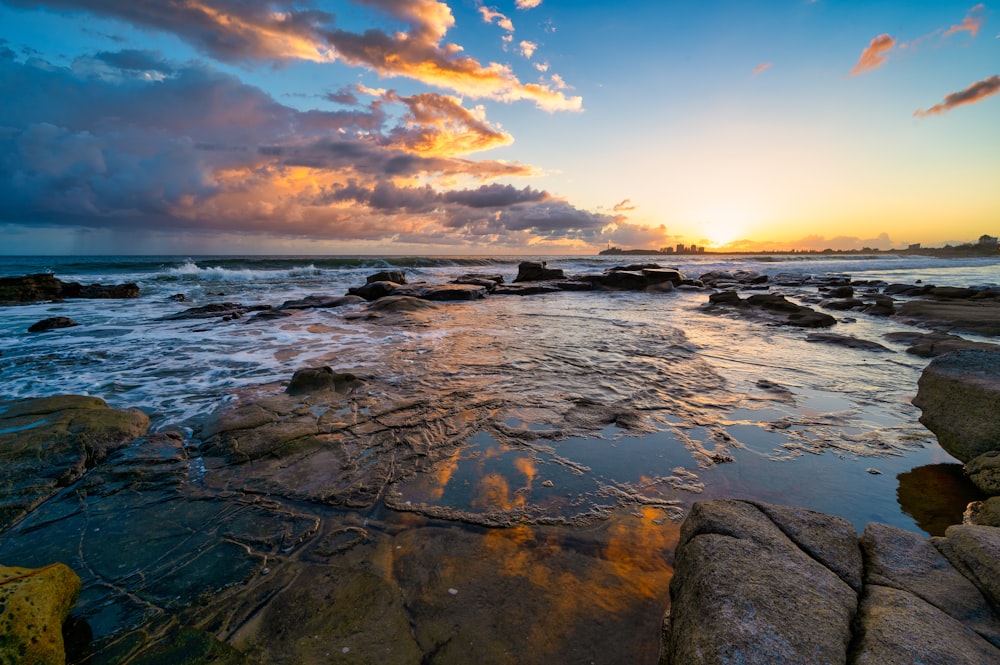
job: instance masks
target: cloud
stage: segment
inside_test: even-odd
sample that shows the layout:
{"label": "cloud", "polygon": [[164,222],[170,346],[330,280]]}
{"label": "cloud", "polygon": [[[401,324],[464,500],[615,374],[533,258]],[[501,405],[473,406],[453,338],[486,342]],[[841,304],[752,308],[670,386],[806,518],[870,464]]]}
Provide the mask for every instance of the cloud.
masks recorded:
{"label": "cloud", "polygon": [[542,0],[516,0],[515,4],[518,9],[525,10],[532,9],[538,7],[542,2]]}
{"label": "cloud", "polygon": [[755,77],[772,67],[774,63],[766,62],[761,64],[754,68],[753,72],[753,76]]}
{"label": "cloud", "polygon": [[300,0],[274,0],[265,4],[240,0],[164,0],[160,2],[136,2],[132,0],[8,0],[13,5],[35,8],[39,5],[61,10],[84,11],[114,18],[142,27],[171,32],[207,56],[227,63],[240,64],[265,60],[284,62],[298,59],[320,62],[340,61],[353,66],[365,67],[385,77],[405,77],[462,95],[508,102],[526,100],[547,111],[581,111],[582,98],[570,97],[545,85],[522,83],[509,66],[493,62],[485,64],[463,53],[463,47],[443,40],[456,22],[447,4],[438,0],[354,0],[358,4],[368,6],[407,25],[408,30],[389,33],[374,28],[359,33],[338,29],[333,14],[313,9]]}
{"label": "cloud", "polygon": [[622,212],[633,211],[637,209],[637,206],[633,205],[630,199],[626,199],[616,204],[612,209],[616,212]]}
{"label": "cloud", "polygon": [[981,3],[971,8],[961,23],[950,27],[944,34],[944,38],[960,32],[969,32],[972,37],[975,37],[981,27],[985,22],[985,17],[981,15],[985,8],[984,4]]}
{"label": "cloud", "polygon": [[863,74],[880,66],[886,62],[886,55],[893,49],[896,44],[896,40],[887,34],[881,34],[871,40],[870,44],[864,49],[858,61],[851,71],[851,76]]}
{"label": "cloud", "polygon": [[[429,242],[450,246],[497,245],[579,249],[603,242],[608,229],[617,229],[621,218],[580,209],[547,191],[498,183],[494,179],[534,175],[532,166],[495,160],[473,160],[464,155],[511,142],[512,137],[487,119],[483,107],[466,108],[458,97],[433,93],[402,95],[392,90],[344,89],[329,96],[349,108],[335,111],[299,110],[279,103],[263,91],[206,65],[169,63],[152,53],[124,51],[79,59],[106,67],[98,73],[77,63],[63,67],[35,58],[21,63],[12,54],[0,55],[0,94],[11,102],[0,106],[0,225],[184,234],[188,233],[371,242]],[[169,73],[159,80],[128,74],[149,70]],[[404,113],[387,112],[395,105]]]}
{"label": "cloud", "polygon": [[482,16],[484,22],[490,24],[494,23],[508,32],[514,32],[515,30],[513,23],[507,16],[494,9],[481,6],[477,9]]}
{"label": "cloud", "polygon": [[939,115],[949,111],[954,108],[963,105],[975,103],[1000,92],[1000,75],[994,75],[972,84],[962,91],[950,94],[945,97],[944,101],[928,109],[914,111],[914,117],[925,117],[931,115]]}
{"label": "cloud", "polygon": [[538,47],[538,44],[527,40],[524,40],[519,43],[519,48],[521,53],[524,57],[528,59],[532,58]]}

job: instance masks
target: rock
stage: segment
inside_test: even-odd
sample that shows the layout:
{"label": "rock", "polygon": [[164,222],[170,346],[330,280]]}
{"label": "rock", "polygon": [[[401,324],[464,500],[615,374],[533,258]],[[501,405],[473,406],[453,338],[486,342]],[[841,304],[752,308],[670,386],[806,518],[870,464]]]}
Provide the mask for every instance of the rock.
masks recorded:
{"label": "rock", "polygon": [[192,320],[216,318],[239,318],[250,312],[260,312],[272,309],[271,305],[246,306],[240,303],[222,302],[188,309],[166,317],[162,320]]}
{"label": "rock", "polygon": [[348,373],[336,373],[328,366],[313,368],[306,368],[295,371],[285,392],[292,395],[315,392],[323,390],[334,390],[341,393],[347,393],[363,383],[355,375]]}
{"label": "rock", "polygon": [[985,453],[1000,449],[1000,418],[996,417],[1000,409],[1000,350],[963,350],[937,357],[924,370],[918,382],[918,392],[911,402],[923,411],[919,421],[936,435],[941,446],[954,457],[965,462]]}
{"label": "rock", "polygon": [[367,277],[366,284],[383,281],[394,282],[398,284],[406,284],[407,282],[404,271],[398,270],[390,270],[388,271],[382,271]]}
{"label": "rock", "polygon": [[100,398],[79,396],[62,396],[11,402],[0,415],[0,529],[5,528],[35,507],[100,463],[113,451],[122,448],[146,432],[150,424],[149,418],[138,409],[122,410],[112,409]]}
{"label": "rock", "polygon": [[852,298],[854,294],[854,290],[852,286],[848,285],[841,285],[828,289],[828,294],[834,298]]}
{"label": "rock", "polygon": [[[807,511],[785,514],[801,541],[794,542],[762,508],[744,501],[720,500],[695,504],[683,526],[675,558],[675,573],[670,586],[671,604],[669,626],[661,663],[692,665],[703,663],[778,664],[845,663],[858,599],[853,587],[823,563],[829,553],[855,550],[856,563],[850,576],[860,580],[860,562],[854,530],[846,520]],[[783,514],[781,507],[767,507]]]}
{"label": "rock", "polygon": [[1000,301],[989,299],[976,299],[952,300],[912,300],[901,305],[895,315],[897,319],[905,323],[948,332],[958,331],[988,336],[1000,336]]}
{"label": "rock", "polygon": [[73,282],[63,282],[51,274],[43,273],[16,277],[0,278],[0,304],[23,303],[66,298],[138,298],[140,289],[134,284],[108,285],[83,285]]}
{"label": "rock", "polygon": [[337,296],[317,295],[311,295],[304,298],[296,300],[290,300],[283,303],[278,309],[283,310],[310,309],[314,308],[325,309],[330,309],[365,302],[363,297],[356,295]]}
{"label": "rock", "polygon": [[965,468],[966,473],[979,490],[990,496],[1000,496],[1000,450],[992,450],[976,457],[966,463]]}
{"label": "rock", "polygon": [[620,270],[606,273],[598,278],[598,283],[605,288],[625,290],[644,290],[650,283],[643,273]]}
{"label": "rock", "polygon": [[376,281],[367,283],[364,287],[351,287],[348,291],[348,295],[358,296],[367,301],[374,301],[392,294],[395,289],[399,288],[401,284],[389,281]]}
{"label": "rock", "polygon": [[409,296],[395,295],[383,298],[372,303],[366,308],[368,312],[385,313],[415,312],[438,309],[439,306],[425,300]]}
{"label": "rock", "polygon": [[[246,321],[247,324],[263,321],[271,321],[289,318],[292,316],[292,312],[274,309],[262,311],[257,313]],[[234,313],[228,319],[242,318],[241,317],[240,313]],[[228,320],[224,316],[224,320]]]}
{"label": "rock", "polygon": [[546,267],[546,262],[521,262],[518,267],[518,274],[514,281],[515,283],[562,279],[566,277],[562,269],[550,269]]}
{"label": "rock", "polygon": [[[966,570],[972,581],[983,592],[994,607],[1000,607],[1000,528],[987,526],[955,525],[948,528],[945,535],[949,548],[944,549],[944,553],[957,568]],[[996,660],[982,662],[1000,662],[1000,653]]]}
{"label": "rock", "polygon": [[975,502],[969,506],[975,506],[971,524],[983,526],[1000,527],[1000,496],[993,496],[984,501],[979,502]]}
{"label": "rock", "polygon": [[978,291],[972,288],[950,287],[933,287],[928,290],[928,295],[938,299],[966,299],[977,295]]}
{"label": "rock", "polygon": [[498,274],[484,274],[468,273],[452,280],[452,284],[470,284],[484,287],[489,293],[493,293],[498,286],[504,283],[504,279],[502,275]]}
{"label": "rock", "polygon": [[59,562],[42,568],[27,568],[0,566],[0,662],[39,665],[63,665],[66,661],[62,630],[62,626],[76,602],[81,588],[80,578],[68,567]]}
{"label": "rock", "polygon": [[856,640],[852,650],[851,665],[913,665],[917,663],[947,663],[951,665],[981,665],[1000,661],[1000,651],[980,636],[929,603],[905,591],[877,585],[866,585],[858,611]]}
{"label": "rock", "polygon": [[955,351],[969,349],[1000,349],[1000,345],[967,340],[959,336],[941,332],[923,333],[906,331],[902,332],[887,333],[883,335],[886,340],[912,345],[905,352],[921,357],[932,358]]}
{"label": "rock", "polygon": [[873,303],[863,308],[862,311],[873,316],[891,316],[895,311],[895,302],[890,296],[884,295],[872,295]]}
{"label": "rock", "polygon": [[139,297],[139,287],[133,283],[114,285],[102,285],[98,284],[84,285],[73,283],[63,283],[63,298],[103,299],[130,299]]}
{"label": "rock", "polygon": [[[511,295],[524,296],[535,295],[559,292],[563,290],[555,282],[538,282],[527,284],[515,284],[499,286],[492,292],[497,295]],[[590,290],[593,288],[588,282],[585,290]]]}
{"label": "rock", "polygon": [[865,302],[859,299],[853,298],[847,298],[849,299],[829,300],[824,300],[820,302],[820,306],[829,309],[837,311],[845,311],[853,309],[859,309],[865,307]]}
{"label": "rock", "polygon": [[742,303],[742,300],[736,291],[725,291],[709,295],[709,303],[713,305],[732,305],[737,306]]}
{"label": "rock", "polygon": [[809,333],[806,338],[808,342],[818,342],[843,346],[855,349],[882,352],[892,352],[892,350],[876,342],[833,333]]}
{"label": "rock", "polygon": [[28,329],[29,333],[45,332],[52,330],[78,326],[80,324],[68,317],[61,317],[52,317],[32,324]]}
{"label": "rock", "polygon": [[483,299],[487,294],[487,288],[483,285],[465,284],[447,284],[441,285],[417,284],[406,286],[402,286],[392,290],[391,295],[396,296],[408,296],[433,301],[450,301]]}
{"label": "rock", "polygon": [[187,302],[188,300],[185,294],[181,293],[171,295],[167,299],[168,301],[177,302]]}
{"label": "rock", "polygon": [[786,325],[811,328],[832,326],[836,323],[836,319],[829,315],[789,301],[784,296],[773,294],[755,294],[741,300],[734,290],[720,293],[709,296],[708,311],[717,306],[734,306],[740,309],[765,313],[771,318]]}
{"label": "rock", "polygon": [[898,283],[886,286],[883,290],[883,294],[889,296],[894,295],[911,296],[920,296],[935,288],[931,285],[926,285],[918,286]]}
{"label": "rock", "polygon": [[970,628],[995,646],[1000,646],[1000,622],[987,600],[975,585],[954,568],[941,552],[925,538],[917,534],[883,524],[872,523],[867,525],[860,542],[865,562],[865,584],[897,589],[917,597],[945,613],[952,619]]}

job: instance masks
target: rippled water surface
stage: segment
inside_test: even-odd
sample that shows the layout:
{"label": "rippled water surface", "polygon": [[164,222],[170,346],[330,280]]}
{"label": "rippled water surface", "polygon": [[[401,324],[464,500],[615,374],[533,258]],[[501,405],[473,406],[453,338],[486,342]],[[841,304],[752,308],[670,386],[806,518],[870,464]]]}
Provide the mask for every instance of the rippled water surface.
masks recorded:
{"label": "rippled water surface", "polygon": [[[718,497],[748,497],[803,506],[844,516],[858,527],[875,520],[931,534],[958,520],[965,503],[974,498],[953,461],[918,422],[919,411],[909,403],[926,360],[904,353],[905,346],[883,340],[883,333],[911,329],[888,319],[838,312],[835,332],[880,342],[891,349],[881,353],[808,342],[805,331],[705,311],[706,291],[561,293],[443,304],[436,310],[392,323],[353,318],[364,306],[302,311],[274,321],[165,320],[186,308],[217,302],[272,305],[313,294],[340,295],[379,269],[403,267],[410,281],[444,282],[466,272],[497,273],[512,281],[521,258],[411,259],[407,258],[17,258],[2,267],[6,275],[52,270],[65,281],[140,284],[139,300],[72,301],[5,308],[0,333],[3,399],[74,393],[98,395],[116,407],[140,407],[152,416],[155,428],[194,427],[206,414],[252,396],[279,391],[295,369],[327,364],[337,371],[377,378],[384,400],[489,401],[490,415],[479,430],[432,464],[394,485],[371,517],[392,533],[443,524],[460,529],[470,572],[488,569],[542,595],[537,612],[555,613],[561,589],[572,588],[603,614],[631,622],[643,615],[634,658],[652,662],[659,614],[666,605],[671,556],[679,522],[693,501]],[[995,260],[915,257],[696,257],[551,257],[548,264],[572,274],[599,272],[609,266],[652,259],[695,277],[710,270],[751,270],[768,274],[849,274],[852,278],[962,286],[995,281]],[[69,316],[82,325],[52,333],[28,334],[28,325],[50,316]],[[816,298],[815,287],[775,289],[793,299]],[[558,609],[567,623],[594,619],[576,607]],[[470,616],[498,600],[480,599],[464,607]]]}

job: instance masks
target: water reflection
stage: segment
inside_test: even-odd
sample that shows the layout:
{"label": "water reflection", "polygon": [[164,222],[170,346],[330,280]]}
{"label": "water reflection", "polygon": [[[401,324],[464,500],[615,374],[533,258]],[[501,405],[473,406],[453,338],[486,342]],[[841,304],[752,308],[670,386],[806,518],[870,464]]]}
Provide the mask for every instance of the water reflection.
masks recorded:
{"label": "water reflection", "polygon": [[928,464],[898,475],[897,500],[903,512],[912,517],[920,528],[932,536],[943,536],[948,526],[961,523],[963,510],[970,502],[983,500],[987,497],[979,491],[965,475],[962,464]]}

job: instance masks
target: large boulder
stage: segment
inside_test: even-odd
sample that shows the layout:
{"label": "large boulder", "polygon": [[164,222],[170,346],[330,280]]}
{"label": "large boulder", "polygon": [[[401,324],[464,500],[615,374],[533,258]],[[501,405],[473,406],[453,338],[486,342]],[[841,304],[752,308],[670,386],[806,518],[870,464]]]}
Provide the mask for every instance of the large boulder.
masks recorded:
{"label": "large boulder", "polygon": [[955,351],[969,349],[1000,349],[999,345],[968,340],[959,336],[941,332],[924,333],[908,331],[887,333],[882,336],[887,340],[911,345],[905,352],[921,357],[932,358]]}
{"label": "large boulder", "polygon": [[808,511],[733,500],[719,500],[695,504],[682,528],[675,558],[675,574],[670,585],[671,607],[661,663],[680,665],[739,663],[745,665],[846,663],[858,598],[855,585],[860,585],[861,563],[854,528],[844,519]]}
{"label": "large boulder", "polygon": [[366,277],[366,283],[370,284],[374,282],[385,281],[394,282],[398,284],[406,284],[407,282],[404,271],[400,270],[385,270]]}
{"label": "large boulder", "polygon": [[389,281],[374,281],[360,287],[351,287],[348,291],[348,295],[358,296],[368,301],[374,301],[392,294],[394,290],[400,287],[400,283]]}
{"label": "large boulder", "polygon": [[980,350],[975,349],[954,352],[935,358],[924,370],[918,382],[918,391],[912,402],[923,411],[919,421],[933,432],[944,449],[957,459],[967,462],[980,455],[1000,448],[1000,350]]}
{"label": "large boulder", "polygon": [[521,262],[518,267],[518,276],[512,281],[517,282],[527,282],[560,279],[566,278],[563,269],[551,269],[546,267],[546,262]]}
{"label": "large boulder", "polygon": [[0,565],[0,663],[30,663],[34,665],[64,665],[66,658],[62,630],[62,626],[77,601],[81,587],[81,579],[69,568],[60,562],[36,569]]}

